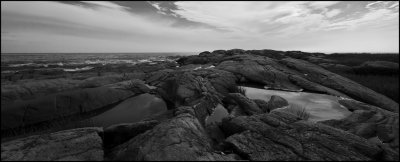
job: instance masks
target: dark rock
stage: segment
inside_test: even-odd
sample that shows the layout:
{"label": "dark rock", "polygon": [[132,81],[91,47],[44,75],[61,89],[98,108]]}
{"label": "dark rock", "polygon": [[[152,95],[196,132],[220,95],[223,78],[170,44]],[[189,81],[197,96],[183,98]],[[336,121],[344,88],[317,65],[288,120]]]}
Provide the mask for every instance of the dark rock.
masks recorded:
{"label": "dark rock", "polygon": [[290,70],[279,64],[274,60],[269,58],[263,57],[244,55],[240,55],[235,58],[224,58],[228,60],[220,63],[216,68],[234,73],[235,74],[239,74],[244,77],[249,81],[261,84],[267,85],[272,88],[278,89],[282,89],[297,90],[301,89],[300,87],[295,85],[288,79],[288,75],[285,72]]}
{"label": "dark rock", "polygon": [[106,85],[103,87],[107,87],[116,89],[120,89],[129,90],[133,92],[137,95],[137,94],[148,93],[150,90],[150,88],[145,85],[143,80],[133,79],[133,80],[129,80],[116,83]]}
{"label": "dark rock", "polygon": [[287,101],[283,98],[279,96],[273,95],[268,102],[267,106],[267,110],[268,112],[277,108],[279,108],[284,107],[289,105]]}
{"label": "dark rock", "polygon": [[263,113],[261,109],[259,108],[255,102],[251,100],[239,93],[230,93],[229,96],[235,100],[238,105],[239,105],[241,109],[249,115],[258,114]]}
{"label": "dark rock", "polygon": [[[212,148],[210,144],[210,139],[205,135],[205,131],[196,117],[186,113],[183,113],[172,119],[162,123],[156,126],[151,130],[137,136],[127,142],[116,147],[109,154],[108,158],[112,160],[188,160],[190,161],[195,160],[213,160],[220,159],[221,155],[212,154]],[[232,160],[234,158],[228,158]]]}
{"label": "dark rock", "polygon": [[133,92],[128,91],[102,87],[98,87],[59,93],[57,94],[46,96],[36,99],[21,102],[4,106],[2,106],[1,117],[1,129],[2,131],[7,129],[27,126],[43,122],[70,116],[81,114],[99,109],[119,102],[133,95]]}
{"label": "dark rock", "polygon": [[336,74],[323,69],[318,66],[308,62],[301,60],[290,58],[286,58],[279,61],[284,64],[288,67],[296,70],[304,74],[309,74],[305,78],[312,81],[341,92],[353,98],[358,99],[370,104],[378,106],[389,111],[398,112],[399,106],[396,102],[392,100],[387,97],[375,92],[374,91],[355,82]]}
{"label": "dark rock", "polygon": [[270,110],[268,108],[268,102],[265,101],[260,99],[255,99],[253,100],[263,112],[269,112]]}
{"label": "dark rock", "polygon": [[102,146],[102,138],[97,134],[103,130],[100,128],[79,128],[41,135],[36,135],[18,139],[1,144],[1,160],[4,161],[103,161],[103,156],[104,154]]}
{"label": "dark rock", "polygon": [[82,81],[60,78],[62,79],[52,79],[36,81],[22,82],[17,84],[7,85],[2,85],[1,88],[1,104],[11,103],[16,100],[33,98],[36,97],[58,92],[72,89],[77,88],[78,84],[82,83],[80,82]]}
{"label": "dark rock", "polygon": [[103,135],[103,139],[104,147],[109,148],[111,148],[123,143],[136,136],[146,131],[151,129],[158,124],[159,124],[159,122],[155,120],[151,120],[153,121],[145,121],[134,123],[126,123],[113,125],[108,127],[104,129]]}

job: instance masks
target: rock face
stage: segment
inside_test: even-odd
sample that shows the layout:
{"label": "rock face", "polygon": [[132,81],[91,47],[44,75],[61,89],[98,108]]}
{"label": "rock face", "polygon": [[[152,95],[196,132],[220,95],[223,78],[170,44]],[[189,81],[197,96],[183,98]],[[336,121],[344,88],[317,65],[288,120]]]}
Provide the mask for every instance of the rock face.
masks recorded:
{"label": "rock face", "polygon": [[231,93],[228,95],[236,101],[236,102],[245,113],[249,115],[258,114],[262,113],[262,111],[255,102],[239,93]]}
{"label": "rock face", "polygon": [[255,115],[248,117],[242,116],[226,120],[225,119],[222,127],[224,131],[229,136],[226,140],[226,145],[232,149],[234,153],[251,160],[339,160],[373,160],[383,158],[379,155],[382,150],[377,146],[360,137],[344,131],[321,124],[315,124],[305,121],[293,120],[290,122],[285,122],[269,114]]}
{"label": "rock face", "polygon": [[397,112],[399,111],[399,104],[392,100],[387,97],[373,91],[368,88],[354,82],[348,79],[336,74],[323,69],[318,66],[308,62],[301,60],[291,58],[281,59],[282,63],[291,68],[304,73],[309,74],[304,77],[322,85],[339,91],[344,93],[353,98],[358,99],[370,104],[375,105],[390,111]]}
{"label": "rock face", "polygon": [[267,107],[268,109],[267,110],[268,112],[277,108],[279,108],[284,107],[289,105],[287,100],[286,100],[283,98],[279,96],[273,95],[268,102]]}
{"label": "rock face", "polygon": [[265,101],[260,99],[255,99],[253,100],[264,113],[267,112],[269,112],[268,106],[268,102]]}
{"label": "rock face", "polygon": [[[32,136],[2,143],[2,160],[144,160],[183,160],[187,161],[198,160],[273,160],[330,160],[334,161],[355,160],[399,160],[398,104],[383,96],[356,83],[303,60],[322,61],[319,53],[306,54],[298,51],[248,50],[233,49],[201,53],[197,56],[183,57],[177,61],[181,66],[173,62],[154,65],[146,64],[130,67],[123,71],[140,71],[138,76],[112,75],[86,79],[73,86],[97,87],[58,93],[52,96],[26,101],[16,104],[9,104],[1,110],[2,130],[33,125],[51,120],[94,111],[114,104],[139,93],[150,93],[156,95],[165,101],[169,110],[136,123],[126,123],[114,125],[104,129],[98,128],[87,128],[67,130],[49,134]],[[354,113],[343,119],[313,123],[287,111],[278,108],[290,105],[280,96],[272,96],[268,102],[261,100],[252,100],[241,94],[232,92],[232,87],[236,87],[238,82],[243,83],[259,84],[276,89],[295,91],[304,90],[344,97],[338,102]],[[224,111],[223,116],[218,116],[218,122],[211,124],[205,123],[207,116],[213,117],[217,105],[223,105],[229,112]],[[24,96],[26,92],[16,93],[18,97],[8,97],[15,92],[8,91],[4,98],[12,100]],[[350,99],[350,97],[378,106],[373,106]],[[151,91],[144,83],[154,86]],[[136,76],[145,81],[135,80]]]}
{"label": "rock face", "polygon": [[108,157],[112,160],[149,160],[153,161],[164,160],[184,160],[188,161],[197,160],[234,160],[233,158],[225,157],[221,155],[213,153],[210,143],[210,139],[205,135],[205,131],[196,117],[193,116],[188,113],[182,113],[174,118],[156,126],[151,130],[137,136],[125,143],[114,148]]}
{"label": "rock face", "polygon": [[131,80],[129,80],[116,83],[106,85],[103,87],[107,87],[115,89],[120,89],[129,90],[135,93],[135,94],[139,94],[146,93],[150,91],[150,88],[149,88],[144,84],[145,82],[141,80],[135,79]]}
{"label": "rock face", "polygon": [[128,123],[113,125],[106,128],[105,128],[103,134],[102,132],[104,146],[107,148],[111,148],[127,141],[133,137],[142,133],[152,128],[160,122],[153,120],[149,121],[145,121],[136,123]]}
{"label": "rock face", "polygon": [[102,146],[102,138],[97,134],[103,130],[100,128],[83,128],[79,129],[75,129],[62,131],[49,134],[32,136],[7,142],[1,144],[1,160],[4,161],[76,161],[103,161],[103,156],[104,154]]}
{"label": "rock face", "polygon": [[77,86],[81,81],[77,80],[65,79],[61,78],[63,79],[53,79],[37,81],[32,81],[18,84],[10,85],[2,85],[1,88],[1,103],[2,105],[7,103],[7,104],[15,100],[21,99],[25,99],[30,97],[37,96],[45,94],[58,92],[60,91],[72,89],[77,87]]}
{"label": "rock face", "polygon": [[347,107],[354,112],[349,116],[343,119],[339,120],[333,120],[323,121],[324,124],[347,131],[367,139],[377,136],[379,140],[388,144],[392,148],[397,151],[399,150],[399,114],[387,111],[377,107],[352,100],[339,100],[339,103]]}
{"label": "rock face", "polygon": [[1,129],[2,131],[7,129],[21,127],[61,118],[88,112],[108,106],[117,103],[135,94],[130,91],[101,87],[97,88],[91,88],[80,90],[76,90],[68,92],[64,92],[32,100],[25,101],[5,106],[2,106],[1,113]]}

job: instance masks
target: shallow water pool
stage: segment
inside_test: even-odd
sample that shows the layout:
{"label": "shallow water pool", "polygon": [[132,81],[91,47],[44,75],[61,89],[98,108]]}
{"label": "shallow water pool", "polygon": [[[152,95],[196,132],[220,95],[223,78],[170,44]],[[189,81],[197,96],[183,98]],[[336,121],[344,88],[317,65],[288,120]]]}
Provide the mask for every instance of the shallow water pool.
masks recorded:
{"label": "shallow water pool", "polygon": [[310,93],[304,92],[290,92],[284,91],[270,90],[248,87],[242,86],[246,91],[245,93],[248,98],[253,99],[260,99],[268,102],[273,94],[281,97],[285,99],[291,104],[296,104],[306,108],[306,110],[310,115],[309,121],[320,121],[334,119],[341,119],[346,117],[352,113],[345,107],[339,104],[338,101],[339,98],[334,96],[323,94]]}
{"label": "shallow water pool", "polygon": [[141,95],[130,98],[122,102],[116,106],[98,115],[93,117],[85,121],[89,122],[93,122],[93,126],[101,126],[106,127],[114,124],[125,123],[130,123],[137,122],[141,120],[145,119],[153,115],[162,113],[168,110],[167,109],[166,105],[162,99],[158,98],[153,95],[147,94],[141,94]]}

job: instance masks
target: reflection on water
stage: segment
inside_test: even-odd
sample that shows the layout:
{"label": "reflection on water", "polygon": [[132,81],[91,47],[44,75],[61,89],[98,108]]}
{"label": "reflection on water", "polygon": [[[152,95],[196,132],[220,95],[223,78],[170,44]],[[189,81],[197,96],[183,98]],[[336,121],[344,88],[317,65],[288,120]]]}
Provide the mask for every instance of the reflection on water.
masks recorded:
{"label": "reflection on water", "polygon": [[85,120],[88,122],[92,122],[94,126],[101,126],[106,127],[114,124],[123,123],[128,123],[137,122],[141,120],[145,119],[153,115],[165,112],[167,108],[163,100],[152,95],[148,94],[143,94],[138,96],[128,99],[122,102],[113,108],[103,113],[93,117],[89,120]]}
{"label": "reflection on water", "polygon": [[310,113],[309,121],[320,121],[332,119],[341,119],[351,114],[351,112],[346,108],[338,103],[338,98],[334,96],[322,94],[309,93],[305,92],[291,92],[271,90],[262,89],[247,87],[242,87],[246,89],[246,96],[251,99],[261,99],[268,102],[272,95],[276,95],[284,98],[291,104],[295,104],[300,105],[306,108],[306,111]]}
{"label": "reflection on water", "polygon": [[206,121],[206,125],[209,125],[213,123],[217,123],[221,122],[223,118],[228,116],[229,114],[227,110],[220,104],[218,104],[217,107],[216,107],[211,115],[207,117],[205,121]]}

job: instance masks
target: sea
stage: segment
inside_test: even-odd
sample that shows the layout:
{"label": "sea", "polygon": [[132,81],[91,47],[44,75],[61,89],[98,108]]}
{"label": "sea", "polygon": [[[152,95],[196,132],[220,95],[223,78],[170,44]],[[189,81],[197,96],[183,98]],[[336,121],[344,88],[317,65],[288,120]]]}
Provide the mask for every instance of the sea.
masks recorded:
{"label": "sea", "polygon": [[140,63],[151,63],[159,61],[171,61],[180,56],[191,55],[198,54],[194,52],[177,53],[179,52],[175,53],[1,53],[1,73],[14,73],[24,69],[39,69],[60,68],[66,71],[77,71],[90,70],[95,66],[113,64],[132,64],[132,65]]}

